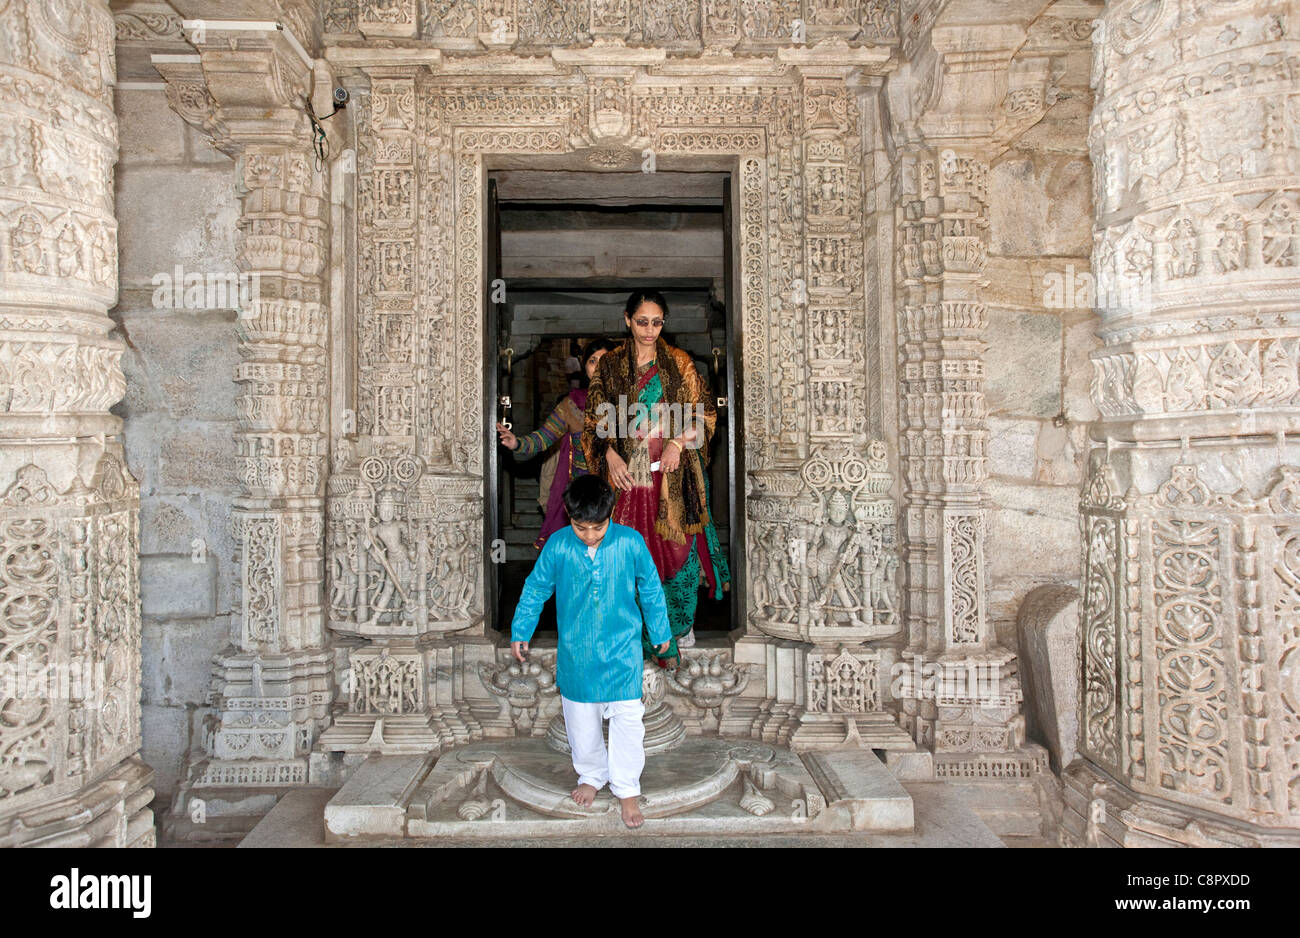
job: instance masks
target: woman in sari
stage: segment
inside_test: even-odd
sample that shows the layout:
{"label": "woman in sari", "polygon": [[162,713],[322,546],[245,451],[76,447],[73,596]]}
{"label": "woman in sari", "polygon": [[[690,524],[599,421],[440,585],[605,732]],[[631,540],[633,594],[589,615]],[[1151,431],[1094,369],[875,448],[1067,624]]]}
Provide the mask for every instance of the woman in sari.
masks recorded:
{"label": "woman in sari", "polygon": [[[522,461],[532,458],[560,441],[557,470],[549,491],[542,528],[533,546],[540,550],[550,535],[569,523],[563,503],[563,493],[573,479],[587,473],[586,458],[580,439],[584,426],[584,414],[588,393],[586,388],[578,388],[571,391],[554,409],[539,429],[523,437],[518,437],[501,422],[496,425],[501,443],[513,452],[515,459]],[[590,342],[583,352],[581,366],[588,382],[601,358],[617,346],[616,342],[602,337]]]}
{"label": "woman in sari", "polygon": [[[706,473],[711,439],[716,425],[716,410],[712,396],[688,353],[665,342],[660,336],[668,310],[666,301],[658,291],[641,290],[630,295],[624,313],[631,336],[602,359],[589,385],[582,440],[588,471],[603,476],[618,494],[612,521],[635,528],[646,541],[664,586],[673,640],[660,665],[679,659],[679,648],[694,645],[693,627],[701,578],[717,600],[731,577],[711,519]],[[656,656],[647,636],[643,634],[643,650],[647,658]]]}

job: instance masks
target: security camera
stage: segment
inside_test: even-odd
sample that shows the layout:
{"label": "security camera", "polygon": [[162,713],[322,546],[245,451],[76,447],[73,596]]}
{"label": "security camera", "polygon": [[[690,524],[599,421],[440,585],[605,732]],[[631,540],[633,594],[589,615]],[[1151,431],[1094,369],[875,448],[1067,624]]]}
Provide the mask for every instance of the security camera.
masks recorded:
{"label": "security camera", "polygon": [[349,99],[349,93],[345,87],[336,87],[333,91],[333,101],[336,109],[344,107]]}

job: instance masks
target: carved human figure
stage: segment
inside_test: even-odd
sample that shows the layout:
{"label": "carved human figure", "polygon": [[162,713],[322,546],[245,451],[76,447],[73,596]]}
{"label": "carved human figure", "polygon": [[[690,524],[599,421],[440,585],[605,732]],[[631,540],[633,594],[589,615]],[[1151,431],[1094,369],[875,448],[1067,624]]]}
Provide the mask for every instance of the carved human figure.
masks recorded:
{"label": "carved human figure", "polygon": [[871,603],[877,622],[891,622],[896,612],[893,595],[893,586],[895,573],[898,563],[897,557],[891,552],[881,550],[871,568],[870,584],[871,590]]}
{"label": "carved human figure", "polygon": [[359,559],[357,555],[356,536],[348,532],[345,524],[339,524],[334,531],[331,555],[332,567],[332,581],[331,604],[335,609],[350,611],[355,608],[359,581]]}
{"label": "carved human figure", "polygon": [[819,614],[828,606],[848,614],[851,625],[861,627],[865,625],[860,615],[862,606],[850,585],[850,577],[857,568],[857,553],[864,547],[861,536],[849,515],[847,497],[837,489],[829,494],[826,501],[825,522],[819,528],[814,553],[818,584],[816,597],[810,605]]}
{"label": "carved human figure", "polygon": [[44,255],[40,242],[42,230],[35,216],[30,213],[24,213],[11,233],[11,248],[15,266],[28,273],[41,274],[47,273]]}
{"label": "carved human figure", "polygon": [[1176,279],[1193,276],[1197,273],[1198,265],[1196,253],[1196,233],[1190,221],[1184,218],[1179,220],[1172,229],[1169,244],[1170,253],[1168,265],[1168,279]]}
{"label": "carved human figure", "polygon": [[1215,249],[1215,258],[1220,272],[1225,273],[1238,270],[1242,265],[1242,256],[1244,245],[1244,241],[1240,216],[1234,216],[1218,224],[1221,235]]}
{"label": "carved human figure", "polygon": [[766,553],[769,560],[766,579],[767,591],[774,612],[779,609],[793,610],[796,605],[790,587],[790,571],[788,559],[781,529],[774,525],[768,529],[764,542],[767,549]]}
{"label": "carved human figure", "polygon": [[62,277],[72,277],[80,271],[83,263],[82,248],[72,229],[72,225],[64,225],[56,240],[58,274]]}
{"label": "carved human figure", "polygon": [[443,563],[442,579],[445,589],[441,602],[449,615],[463,614],[469,607],[475,586],[475,579],[467,564],[468,543],[463,530],[458,525],[451,528],[443,543],[444,547],[441,556]]}
{"label": "carved human figure", "polygon": [[395,499],[391,493],[383,493],[378,500],[378,523],[368,533],[365,546],[376,558],[379,568],[379,592],[372,605],[374,613],[370,624],[375,624],[383,614],[396,607],[394,592],[403,602],[407,602],[406,585],[410,581],[411,559],[404,540],[402,524],[395,520],[396,508]]}

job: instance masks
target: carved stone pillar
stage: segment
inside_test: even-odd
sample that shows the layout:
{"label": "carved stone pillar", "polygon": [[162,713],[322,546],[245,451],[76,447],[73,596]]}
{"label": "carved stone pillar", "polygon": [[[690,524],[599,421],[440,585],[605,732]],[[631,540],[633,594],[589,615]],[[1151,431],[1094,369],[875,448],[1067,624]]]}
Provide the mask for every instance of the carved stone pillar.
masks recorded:
{"label": "carved stone pillar", "polygon": [[[991,25],[987,27],[937,26],[906,68],[890,79],[899,155],[896,190],[901,407],[900,463],[904,472],[907,659],[913,664],[902,688],[904,721],[917,741],[962,764],[962,753],[1006,753],[1023,749],[1024,727],[1014,654],[997,645],[986,610],[987,427],[983,357],[987,312],[981,295],[989,242],[988,166],[1008,131],[1005,107],[1013,83],[1008,65],[1023,31],[1015,26]],[[1028,772],[1042,760],[1030,758],[1016,774]]]}
{"label": "carved stone pillar", "polygon": [[212,135],[217,146],[237,159],[235,185],[241,201],[237,263],[250,279],[253,295],[239,312],[240,363],[233,378],[240,387],[237,440],[242,487],[232,519],[240,584],[231,633],[233,648],[214,660],[215,709],[204,743],[176,800],[179,824],[199,819],[214,832],[224,826],[236,830],[273,804],[276,793],[307,782],[309,751],[328,721],[332,690],[332,653],[325,648],[323,543],[327,437],[328,314],[323,274],[328,254],[329,166],[317,164],[302,98],[312,87],[309,66],[282,33],[223,32],[220,23],[209,21],[197,61],[158,64],[169,83],[169,98],[180,114]]}
{"label": "carved stone pillar", "polygon": [[932,655],[984,650],[989,642],[985,589],[984,553],[987,422],[983,390],[982,334],[986,326],[986,309],[980,298],[980,281],[987,254],[987,163],[977,155],[915,146],[903,159],[905,193],[898,211],[901,253],[904,427],[901,453],[910,492],[907,513],[910,601],[908,607],[913,649]]}
{"label": "carved stone pillar", "polygon": [[1109,3],[1094,37],[1095,106],[1089,135],[1095,174],[1094,296],[1104,347],[1094,354],[1093,397],[1101,413],[1081,507],[1083,542],[1081,756],[1066,772],[1065,842],[1095,845],[1295,844],[1300,841],[1300,639],[1295,610],[1300,598],[1300,516],[1296,502],[1300,468],[1300,355],[1300,166],[1294,105],[1300,80],[1289,66],[1300,46],[1285,28],[1287,13],[1268,14],[1249,4]]}
{"label": "carved stone pillar", "polygon": [[0,846],[153,846],[152,772],[140,759],[140,617],[138,571],[138,485],[124,467],[120,420],[108,411],[124,394],[120,339],[108,337],[117,291],[117,250],[111,170],[117,158],[117,122],[113,111],[114,25],[104,0],[16,0],[0,8],[0,772]]}

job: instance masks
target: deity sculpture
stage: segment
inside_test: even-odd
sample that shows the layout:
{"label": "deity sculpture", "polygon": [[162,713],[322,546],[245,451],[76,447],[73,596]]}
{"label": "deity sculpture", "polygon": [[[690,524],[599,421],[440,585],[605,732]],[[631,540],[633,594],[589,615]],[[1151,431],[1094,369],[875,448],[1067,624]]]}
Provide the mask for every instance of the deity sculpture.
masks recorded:
{"label": "deity sculpture", "polygon": [[856,596],[851,577],[858,568],[860,553],[866,549],[862,535],[850,516],[847,497],[838,489],[830,492],[826,500],[825,523],[818,526],[817,537],[813,549],[817,574],[817,587],[810,608],[815,618],[825,617],[828,609],[847,614],[851,627],[864,627],[868,624],[861,618],[862,604]]}
{"label": "deity sculpture", "polygon": [[412,566],[411,559],[403,534],[403,525],[395,519],[396,503],[391,492],[385,492],[380,495],[377,507],[378,513],[378,523],[371,529],[368,518],[365,547],[376,559],[381,571],[379,592],[372,605],[373,614],[370,624],[375,625],[384,614],[396,610],[393,606],[393,593],[397,594],[405,608],[410,609],[410,598],[404,585],[410,581]]}

